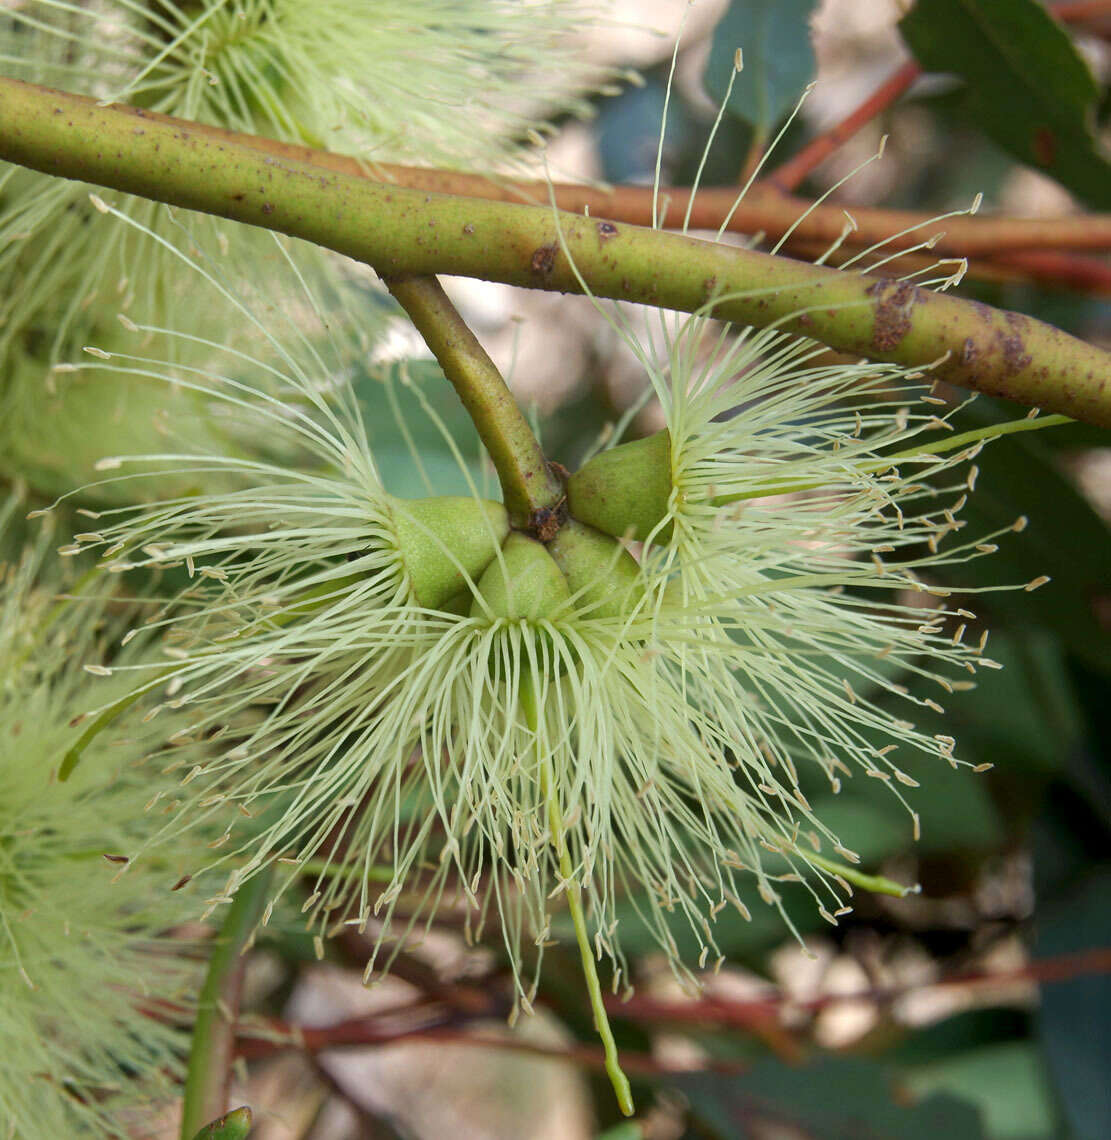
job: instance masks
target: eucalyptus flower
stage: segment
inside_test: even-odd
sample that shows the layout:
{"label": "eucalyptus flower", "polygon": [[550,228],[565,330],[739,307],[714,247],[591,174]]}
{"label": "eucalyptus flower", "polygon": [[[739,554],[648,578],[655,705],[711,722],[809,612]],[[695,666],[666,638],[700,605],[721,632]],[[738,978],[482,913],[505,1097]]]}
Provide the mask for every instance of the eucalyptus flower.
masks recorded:
{"label": "eucalyptus flower", "polygon": [[[211,760],[165,754],[181,786],[163,795],[167,834],[215,825],[228,880],[211,904],[227,901],[245,879],[276,861],[286,870],[276,893],[303,883],[306,913],[320,940],[349,923],[374,933],[380,951],[367,966],[368,979],[421,923],[460,905],[476,932],[490,915],[500,926],[524,1008],[535,990],[524,963],[553,936],[561,896],[586,915],[592,949],[615,962],[615,986],[628,976],[620,947],[623,927],[640,916],[683,979],[720,957],[713,926],[722,909],[784,908],[785,891],[808,891],[829,922],[848,912],[854,887],[907,890],[861,871],[850,837],[833,833],[809,802],[817,787],[848,795],[851,776],[882,779],[901,800],[915,784],[900,756],[959,764],[953,739],[915,726],[917,712],[942,706],[904,685],[915,677],[937,684],[940,696],[971,687],[977,669],[993,667],[970,613],[930,576],[934,568],[990,554],[995,535],[964,541],[958,511],[975,482],[974,453],[983,441],[944,442],[950,416],[917,375],[892,365],[825,363],[807,339],[721,326],[703,317],[661,317],[664,352],[633,339],[669,425],[664,433],[602,452],[567,480],[569,513],[542,542],[509,528],[501,505],[484,499],[462,463],[458,496],[404,501],[386,491],[356,403],[337,376],[343,373],[213,281],[270,350],[250,367],[275,387],[252,390],[235,352],[223,371],[172,368],[135,352],[79,366],[131,370],[245,409],[317,457],[307,470],[220,456],[149,456],[183,471],[234,467],[250,486],[107,512],[70,549],[99,549],[109,572],[185,569],[189,583],[147,621],[165,635],[166,666],[134,665],[134,684],[187,718],[176,742],[216,741]],[[686,925],[700,948],[695,962],[680,959],[675,923]]]}
{"label": "eucalyptus flower", "polygon": [[[174,1077],[180,1076],[189,1039],[172,1011],[191,1001],[199,969],[169,932],[192,915],[196,905],[172,889],[202,848],[199,832],[176,852],[159,851],[120,880],[117,873],[156,830],[156,821],[143,811],[153,789],[140,761],[160,740],[154,725],[137,720],[124,731],[102,733],[88,750],[80,771],[67,783],[56,778],[63,756],[80,733],[74,723],[91,701],[105,649],[122,630],[108,609],[108,596],[86,576],[82,598],[59,593],[63,579],[44,570],[47,531],[15,561],[0,568],[0,1034],[5,1062],[0,1069],[0,1119],[3,1136],[31,1140],[46,1136],[128,1137],[124,1116],[174,1094]],[[0,512],[10,517],[20,502],[13,496]]]}

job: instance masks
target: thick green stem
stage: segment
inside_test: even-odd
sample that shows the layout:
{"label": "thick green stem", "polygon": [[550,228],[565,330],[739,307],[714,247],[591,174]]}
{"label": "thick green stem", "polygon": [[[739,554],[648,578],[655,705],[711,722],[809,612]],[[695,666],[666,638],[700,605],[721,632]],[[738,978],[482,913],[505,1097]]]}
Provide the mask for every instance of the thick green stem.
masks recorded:
{"label": "thick green stem", "polygon": [[212,949],[207,972],[199,997],[183,1098],[183,1114],[180,1134],[183,1140],[192,1140],[200,1129],[225,1114],[241,988],[246,961],[244,951],[262,913],[270,883],[270,873],[266,871],[255,875],[240,888],[229,907]]}
{"label": "thick green stem", "polygon": [[916,288],[912,284],[859,275],[673,234],[530,206],[432,194],[386,185],[303,162],[280,158],[181,121],[153,118],[136,108],[99,106],[89,99],[0,77],[0,157],[50,174],[90,182],[301,237],[367,262],[385,276],[449,273],[550,290],[591,293],[683,311],[701,310],[712,302],[715,315],[737,322],[803,333],[842,351],[919,368],[943,358],[931,375],[951,382],[1111,427],[1111,354],[1028,317]]}
{"label": "thick green stem", "polygon": [[388,277],[384,282],[412,320],[464,404],[492,460],[502,488],[504,503],[513,526],[527,529],[534,512],[555,506],[563,496],[562,488],[546,462],[541,446],[499,371],[434,277]]}
{"label": "thick green stem", "polygon": [[[561,807],[553,775],[551,761],[549,757],[542,760],[540,766],[541,791],[546,804],[550,832],[558,860],[560,875],[565,884],[565,893],[574,928],[595,1025],[604,1048],[605,1066],[621,1110],[627,1116],[631,1116],[635,1110],[628,1078],[621,1068],[618,1051],[609,1021],[595,959],[588,932],[580,887],[574,878],[574,871],[567,845]],[[534,734],[538,731],[539,715],[531,679],[526,676],[521,680],[520,699],[527,726]]]}

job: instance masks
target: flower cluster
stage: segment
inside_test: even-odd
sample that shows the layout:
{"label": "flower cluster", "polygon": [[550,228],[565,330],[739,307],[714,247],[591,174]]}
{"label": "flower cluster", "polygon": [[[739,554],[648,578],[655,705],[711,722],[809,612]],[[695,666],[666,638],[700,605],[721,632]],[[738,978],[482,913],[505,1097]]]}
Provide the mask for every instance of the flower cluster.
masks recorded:
{"label": "flower cluster", "polygon": [[[748,917],[753,896],[784,913],[782,884],[799,883],[830,922],[849,909],[853,884],[899,889],[860,872],[849,836],[834,835],[809,804],[816,788],[838,792],[853,775],[884,781],[901,800],[915,782],[900,757],[926,756],[957,764],[953,740],[915,727],[916,710],[942,707],[905,683],[923,677],[945,694],[970,686],[977,668],[991,667],[970,611],[949,605],[931,570],[991,553],[994,535],[963,542],[959,509],[975,481],[975,441],[951,448],[943,439],[949,416],[918,378],[890,365],[823,363],[820,345],[770,332],[739,330],[699,317],[662,319],[664,351],[640,348],[667,431],[604,451],[567,480],[570,518],[542,541],[509,529],[501,505],[483,499],[461,462],[458,497],[401,501],[385,489],[355,401],[310,346],[269,332],[271,355],[254,366],[278,381],[285,398],[251,392],[236,354],[200,374],[132,354],[82,366],[135,369],[241,407],[314,457],[306,470],[233,458],[177,457],[181,469],[238,468],[249,487],[108,512],[71,549],[100,548],[109,571],[184,568],[189,582],[148,624],[162,630],[173,679],[137,663],[139,680],[189,721],[178,742],[216,741],[209,760],[166,758],[182,786],[167,794],[170,833],[219,819],[229,878],[216,903],[276,859],[307,892],[303,905],[320,938],[348,924],[373,931],[384,954],[368,965],[368,978],[412,928],[446,906],[462,906],[475,926],[496,913],[525,1006],[533,987],[522,972],[527,940],[541,948],[553,932],[553,900],[570,891],[586,905],[594,948],[622,973],[621,925],[640,916],[683,977],[674,923],[687,925],[700,946],[699,966],[718,958],[713,919],[727,906]],[[245,320],[260,320],[230,291],[222,292]]]}
{"label": "flower cluster", "polygon": [[[63,757],[81,733],[75,723],[89,704],[103,653],[124,630],[103,587],[87,574],[74,595],[58,592],[63,584],[43,570],[50,530],[0,570],[0,1038],[4,1043],[4,1064],[0,1072],[0,1116],[8,1136],[30,1139],[45,1136],[125,1137],[124,1117],[145,1105],[172,1097],[187,1045],[181,1012],[194,997],[199,967],[171,932],[193,914],[196,904],[172,888],[202,857],[201,831],[173,852],[159,850],[121,879],[118,873],[158,826],[144,809],[158,780],[140,766],[160,738],[153,725],[138,720],[98,737],[69,781],[57,779]],[[12,496],[0,511],[0,531],[6,532],[20,500]]]}

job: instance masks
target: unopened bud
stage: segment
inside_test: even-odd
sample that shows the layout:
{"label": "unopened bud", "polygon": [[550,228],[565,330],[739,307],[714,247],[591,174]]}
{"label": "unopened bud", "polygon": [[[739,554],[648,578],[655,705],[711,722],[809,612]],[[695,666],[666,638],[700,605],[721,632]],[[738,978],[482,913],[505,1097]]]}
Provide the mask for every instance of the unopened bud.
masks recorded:
{"label": "unopened bud", "polygon": [[665,431],[600,452],[567,480],[568,509],[574,518],[614,537],[630,537],[636,540],[666,542],[671,534],[671,524],[659,525],[667,518],[672,487],[671,450],[670,432]]}

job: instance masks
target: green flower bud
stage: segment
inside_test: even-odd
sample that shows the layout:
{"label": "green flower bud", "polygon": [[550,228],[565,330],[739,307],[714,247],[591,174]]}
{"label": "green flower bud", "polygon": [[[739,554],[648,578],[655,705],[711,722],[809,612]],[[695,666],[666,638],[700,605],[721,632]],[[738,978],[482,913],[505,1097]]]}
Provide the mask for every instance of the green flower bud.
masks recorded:
{"label": "green flower bud", "polygon": [[626,617],[631,607],[642,597],[643,584],[639,567],[635,559],[614,538],[573,519],[564,524],[556,537],[548,546],[548,551],[565,577],[578,609],[587,611],[592,618]]}
{"label": "green flower bud", "polygon": [[475,582],[494,558],[499,547],[509,532],[508,516],[502,504],[489,500],[445,496],[413,500],[389,497],[388,504],[398,541],[399,552],[407,570],[415,599],[421,606],[438,609],[467,589],[468,579]]}
{"label": "green flower bud", "polygon": [[598,453],[567,480],[568,509],[573,517],[609,535],[645,541],[651,536],[657,541],[666,543],[671,533],[670,521],[661,528],[660,523],[667,518],[672,487],[671,442],[670,433],[666,430]]}
{"label": "green flower bud", "polygon": [[470,609],[471,616],[492,615],[497,618],[521,619],[536,621],[549,617],[566,605],[571,593],[567,580],[554,559],[540,542],[514,531],[507,538],[502,548],[502,557],[494,560],[487,568],[478,584],[478,594]]}
{"label": "green flower bud", "polygon": [[252,1122],[252,1114],[249,1107],[243,1106],[232,1111],[203,1127],[195,1136],[193,1140],[245,1140],[250,1130]]}

